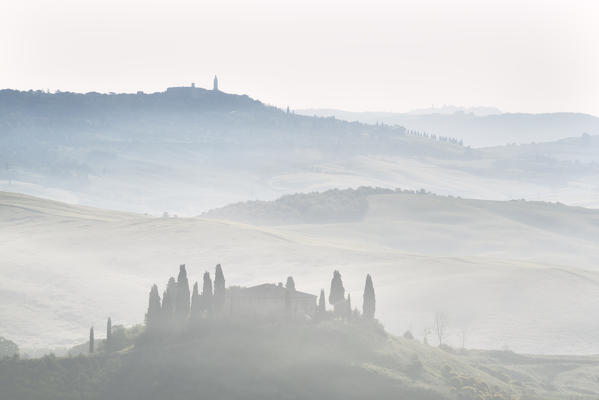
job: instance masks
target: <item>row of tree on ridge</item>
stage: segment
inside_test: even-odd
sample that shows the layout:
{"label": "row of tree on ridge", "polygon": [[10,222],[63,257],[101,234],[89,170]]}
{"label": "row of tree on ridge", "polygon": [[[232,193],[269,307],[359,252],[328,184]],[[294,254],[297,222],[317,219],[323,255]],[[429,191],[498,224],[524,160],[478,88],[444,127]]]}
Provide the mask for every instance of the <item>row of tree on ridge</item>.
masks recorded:
{"label": "row of tree on ridge", "polygon": [[[161,297],[157,284],[152,285],[149,295],[148,307],[145,317],[146,332],[150,335],[162,334],[175,331],[180,331],[187,326],[196,324],[199,320],[226,315],[225,306],[227,295],[223,270],[220,264],[216,264],[213,281],[208,270],[203,274],[202,291],[200,292],[198,282],[194,282],[191,292],[185,264],[179,266],[179,273],[176,280],[171,276]],[[321,289],[313,314],[306,316],[315,321],[325,320],[330,318],[355,319],[361,318],[369,320],[375,319],[376,300],[374,288],[371,276],[367,275],[364,288],[362,314],[357,308],[352,308],[350,294],[346,294],[341,275],[336,269],[331,280],[328,302],[332,307],[331,311],[327,310],[325,291]],[[289,276],[286,281],[285,288],[285,306],[289,309],[296,289],[293,277]],[[106,350],[110,351],[112,328],[112,320],[108,318],[106,330]],[[89,345],[89,352],[94,353],[94,331],[92,326],[90,330]]]}
{"label": "row of tree on ridge", "polygon": [[[177,279],[171,276],[161,298],[157,284],[153,285],[150,291],[147,312],[145,318],[146,326],[149,332],[159,331],[165,327],[179,328],[183,327],[188,323],[212,316],[224,315],[227,292],[223,270],[220,264],[215,266],[214,282],[207,270],[203,276],[202,291],[200,292],[198,282],[194,283],[192,291],[189,287],[189,282],[185,265],[180,266]],[[332,317],[350,318],[360,316],[366,319],[374,319],[376,306],[375,293],[371,276],[367,274],[364,290],[362,315],[356,308],[352,309],[350,295],[345,293],[341,275],[339,271],[335,270],[331,282],[328,302],[333,308]],[[309,316],[313,319],[324,319],[327,314],[327,308],[325,302],[325,292],[322,288],[314,314]],[[285,286],[285,303],[289,306],[296,288],[293,277],[288,276]]]}

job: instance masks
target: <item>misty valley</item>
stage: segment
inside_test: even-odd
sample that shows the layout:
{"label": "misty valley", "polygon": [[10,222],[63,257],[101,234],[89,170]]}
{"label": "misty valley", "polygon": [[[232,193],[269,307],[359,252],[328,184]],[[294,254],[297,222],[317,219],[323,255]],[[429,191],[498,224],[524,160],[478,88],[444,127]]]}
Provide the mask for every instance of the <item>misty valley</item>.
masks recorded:
{"label": "misty valley", "polygon": [[515,114],[488,107],[428,109],[410,113],[359,113],[328,109],[296,110],[269,105],[248,96],[223,92],[215,76],[212,89],[180,85],[156,92],[116,93],[0,90],[0,400],[8,399],[390,399],[505,400],[596,399],[599,393],[599,273],[599,119],[591,115],[575,113]]}
{"label": "misty valley", "polygon": [[[299,291],[291,275],[285,283],[256,285],[251,287],[225,286],[224,268],[217,264],[213,281],[208,270],[203,275],[202,292],[196,281],[191,292],[186,266],[180,265],[178,276],[169,278],[161,300],[157,285],[153,285],[150,291],[144,326],[126,327],[112,324],[112,318],[108,317],[104,339],[96,339],[94,327],[90,328],[88,341],[69,350],[68,356],[59,358],[52,354],[37,360],[20,360],[16,355],[0,360],[0,382],[5,398],[26,398],[32,393],[47,399],[120,397],[125,392],[129,398],[147,399],[203,397],[212,398],[264,398],[288,393],[291,398],[368,398],[375,386],[377,398],[442,399],[465,399],[556,398],[553,393],[559,391],[573,397],[582,394],[571,385],[583,385],[594,391],[597,381],[588,377],[597,373],[597,359],[571,356],[526,356],[507,351],[491,351],[455,349],[443,343],[447,328],[446,315],[435,315],[434,334],[439,342],[439,348],[418,342],[409,330],[399,337],[390,336],[375,318],[376,298],[372,277],[367,275],[364,286],[362,311],[352,307],[351,296],[347,294],[339,271],[334,271],[327,302],[323,288],[318,296]],[[548,383],[558,376],[558,384]]]}

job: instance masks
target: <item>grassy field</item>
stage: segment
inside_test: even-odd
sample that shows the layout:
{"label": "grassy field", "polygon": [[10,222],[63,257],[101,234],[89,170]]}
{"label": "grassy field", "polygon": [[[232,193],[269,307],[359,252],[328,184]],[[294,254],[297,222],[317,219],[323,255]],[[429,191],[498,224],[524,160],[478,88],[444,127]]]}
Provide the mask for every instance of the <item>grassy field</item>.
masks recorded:
{"label": "grassy field", "polygon": [[117,323],[131,325],[141,322],[150,286],[156,282],[163,291],[168,274],[181,263],[186,263],[191,281],[200,280],[203,273],[221,262],[229,286],[283,281],[292,274],[299,290],[316,293],[323,287],[328,293],[332,271],[341,270],[345,286],[359,308],[366,273],[372,274],[377,295],[377,315],[391,333],[400,335],[409,328],[420,341],[432,325],[435,312],[445,312],[449,320],[447,342],[458,347],[465,336],[466,348],[509,349],[519,352],[553,354],[599,354],[599,326],[593,316],[599,308],[599,246],[594,238],[599,237],[598,211],[546,203],[482,201],[403,193],[366,195],[367,206],[359,221],[276,225],[236,220],[233,215],[227,220],[211,218],[159,218],[69,205],[11,193],[1,193],[0,198],[0,298],[0,319],[7,322],[0,325],[0,335],[16,341],[23,349],[72,345],[85,339],[90,325],[102,326],[109,315]]}

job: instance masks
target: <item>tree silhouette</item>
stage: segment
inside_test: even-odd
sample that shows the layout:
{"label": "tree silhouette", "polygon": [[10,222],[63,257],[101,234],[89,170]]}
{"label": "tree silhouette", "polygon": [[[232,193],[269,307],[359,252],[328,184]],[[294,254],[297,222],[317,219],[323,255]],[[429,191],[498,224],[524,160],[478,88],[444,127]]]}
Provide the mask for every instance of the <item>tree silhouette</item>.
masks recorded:
{"label": "tree silhouette", "polygon": [[175,309],[175,316],[178,327],[182,327],[185,321],[189,314],[190,306],[190,293],[189,286],[186,269],[184,264],[181,264],[177,280],[176,300]]}
{"label": "tree silhouette", "polygon": [[169,308],[168,301],[167,290],[164,290],[163,293],[161,307],[161,323],[166,323],[167,319],[167,312],[165,311]]}
{"label": "tree silhouette", "polygon": [[323,318],[326,312],[326,307],[325,294],[324,289],[321,289],[320,295],[318,303],[318,314],[320,318]]}
{"label": "tree silhouette", "polygon": [[352,316],[352,312],[351,297],[349,293],[348,292],[347,299],[347,303],[345,309],[345,315],[347,320],[350,320]]}
{"label": "tree silhouette", "polygon": [[90,354],[94,353],[94,332],[93,325],[90,329],[89,338],[89,352]]}
{"label": "tree silhouette", "polygon": [[177,289],[177,284],[174,278],[172,276],[167,283],[167,288],[163,296],[162,307],[162,313],[163,321],[167,327],[171,325],[174,315],[176,305]]}
{"label": "tree silhouette", "polygon": [[292,276],[289,276],[287,279],[286,283],[286,287],[289,291],[294,292],[296,291],[295,284],[294,280]]}
{"label": "tree silhouette", "polygon": [[329,296],[329,304],[333,305],[333,306],[341,301],[345,300],[345,290],[342,282],[341,275],[338,270],[335,270],[331,282],[331,286]]}
{"label": "tree silhouette", "polygon": [[112,343],[112,327],[111,318],[109,317],[107,321],[106,334],[106,351],[110,351]]}
{"label": "tree silhouette", "polygon": [[146,325],[149,331],[156,331],[160,325],[161,321],[162,311],[161,300],[158,292],[158,288],[156,284],[154,284],[151,289],[149,296],[149,300],[148,309],[145,318]]}
{"label": "tree silhouette", "polygon": [[196,321],[201,314],[202,308],[201,310],[199,290],[197,281],[196,283],[195,281],[193,288],[191,299],[190,314],[190,318],[192,321]]}
{"label": "tree silhouette", "polygon": [[376,302],[375,293],[372,281],[370,274],[367,274],[363,297],[363,316],[368,319],[373,319],[375,314]]}
{"label": "tree silhouette", "polygon": [[209,272],[206,271],[203,276],[203,284],[202,299],[201,303],[203,311],[211,311],[212,307],[213,290],[213,286],[211,278]]}
{"label": "tree silhouette", "polygon": [[217,264],[215,269],[214,290],[214,308],[218,311],[222,311],[225,301],[225,280],[221,265]]}

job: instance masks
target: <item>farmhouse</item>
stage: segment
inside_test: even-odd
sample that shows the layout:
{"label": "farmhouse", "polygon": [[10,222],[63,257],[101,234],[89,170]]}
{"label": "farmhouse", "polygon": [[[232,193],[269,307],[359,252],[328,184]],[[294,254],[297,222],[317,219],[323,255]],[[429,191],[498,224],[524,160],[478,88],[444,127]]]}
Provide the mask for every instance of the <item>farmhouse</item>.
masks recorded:
{"label": "farmhouse", "polygon": [[295,290],[289,290],[281,283],[278,284],[267,283],[249,287],[242,287],[236,286],[228,288],[226,296],[225,308],[231,315],[278,316],[286,314],[301,317],[312,317],[316,312],[316,306],[317,296],[307,293]]}

